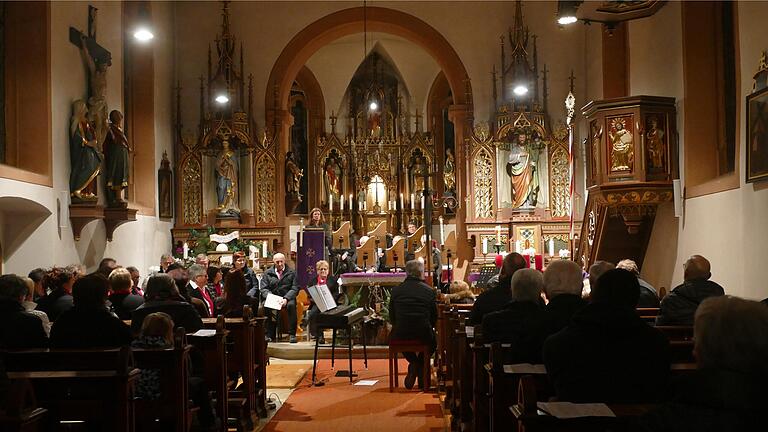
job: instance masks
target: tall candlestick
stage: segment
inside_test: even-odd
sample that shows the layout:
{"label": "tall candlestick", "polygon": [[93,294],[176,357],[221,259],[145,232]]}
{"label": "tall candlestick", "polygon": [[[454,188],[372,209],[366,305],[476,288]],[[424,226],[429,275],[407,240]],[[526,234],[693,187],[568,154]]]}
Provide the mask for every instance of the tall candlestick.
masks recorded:
{"label": "tall candlestick", "polygon": [[345,199],[344,195],[341,195],[340,206],[340,210],[343,215],[344,209]]}
{"label": "tall candlestick", "polygon": [[333,195],[331,194],[329,194],[329,212],[332,213],[333,213]]}
{"label": "tall candlestick", "polygon": [[350,216],[351,218],[351,213],[353,209],[353,198],[352,194],[349,194],[349,204]]}
{"label": "tall candlestick", "polygon": [[183,244],[183,258],[186,260],[188,258],[189,254],[189,249],[188,244],[189,243],[185,242]]}
{"label": "tall candlestick", "polygon": [[501,226],[499,225],[497,225],[496,229],[497,233],[496,234],[496,238],[497,244],[501,244]]}
{"label": "tall candlestick", "polygon": [[301,248],[302,246],[303,241],[303,237],[304,219],[300,217],[299,236],[298,247]]}
{"label": "tall candlestick", "polygon": [[415,210],[415,199],[414,194],[411,194],[410,200],[411,202],[411,210]]}
{"label": "tall candlestick", "polygon": [[486,255],[488,252],[488,238],[486,237],[484,237],[482,241],[482,251],[483,255]]}
{"label": "tall candlestick", "polygon": [[401,211],[403,211],[405,210],[404,203],[404,197],[402,191],[400,194],[400,207]]}
{"label": "tall candlestick", "polygon": [[267,241],[265,240],[262,244],[262,257],[266,258],[268,252]]}
{"label": "tall candlestick", "polygon": [[444,221],[443,216],[441,216],[439,217],[440,229],[440,243],[441,245],[444,244]]}
{"label": "tall candlestick", "polygon": [[549,246],[549,254],[551,257],[554,256],[554,239],[552,238],[550,238],[548,246]]}
{"label": "tall candlestick", "polygon": [[425,198],[423,195],[421,198],[421,210],[424,210],[425,206]]}

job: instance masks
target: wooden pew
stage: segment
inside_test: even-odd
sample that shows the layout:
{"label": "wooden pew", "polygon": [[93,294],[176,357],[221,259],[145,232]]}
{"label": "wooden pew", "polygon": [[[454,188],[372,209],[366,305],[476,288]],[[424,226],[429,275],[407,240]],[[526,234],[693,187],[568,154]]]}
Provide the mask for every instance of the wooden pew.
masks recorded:
{"label": "wooden pew", "polygon": [[225,328],[225,321],[223,316],[219,316],[215,321],[215,333],[211,336],[196,336],[193,334],[186,335],[188,340],[202,355],[205,370],[203,376],[203,378],[211,390],[215,391],[216,395],[215,407],[218,415],[222,420],[221,422],[222,426],[221,431],[226,432],[227,428],[228,410],[228,394],[227,363],[227,356],[225,343],[228,332]]}
{"label": "wooden pew", "polygon": [[143,370],[154,369],[159,370],[160,382],[160,398],[156,400],[136,399],[136,408],[138,428],[143,431],[155,430],[185,432],[189,430],[193,408],[190,403],[188,383],[189,373],[189,354],[192,347],[187,344],[183,328],[177,328],[174,337],[174,348],[148,349],[132,348],[136,366]]}
{"label": "wooden pew", "polygon": [[91,349],[87,350],[39,349],[5,352],[4,357],[9,379],[26,379],[32,382],[41,406],[49,411],[53,425],[57,425],[64,420],[75,420],[100,423],[104,430],[123,432],[131,432],[135,430],[133,397],[134,385],[140,374],[139,368],[134,367],[132,354],[129,346],[118,349]]}
{"label": "wooden pew", "polygon": [[[470,373],[461,366],[466,365],[467,353],[467,347],[465,327],[464,323],[472,308],[461,307],[466,305],[457,305],[452,305],[448,317],[448,334],[449,339],[447,345],[448,350],[447,355],[447,378],[445,382],[446,396],[447,405],[456,416],[461,413],[462,393],[462,380],[467,381],[465,374]],[[468,395],[471,395],[471,387],[469,387]],[[464,402],[468,402],[465,394]]]}
{"label": "wooden pew", "polygon": [[659,330],[667,336],[670,341],[680,341],[693,340],[693,326],[655,326],[655,328]]}
{"label": "wooden pew", "polygon": [[[26,379],[17,379],[15,380],[10,380],[7,391],[5,404],[0,407],[0,430],[10,432],[32,432],[43,431],[51,427],[44,424],[47,414],[47,410],[38,406],[32,385],[30,381]],[[4,369],[0,373],[5,373]]]}
{"label": "wooden pew", "polygon": [[654,324],[659,312],[659,308],[636,308],[637,312],[641,319],[651,324]]}

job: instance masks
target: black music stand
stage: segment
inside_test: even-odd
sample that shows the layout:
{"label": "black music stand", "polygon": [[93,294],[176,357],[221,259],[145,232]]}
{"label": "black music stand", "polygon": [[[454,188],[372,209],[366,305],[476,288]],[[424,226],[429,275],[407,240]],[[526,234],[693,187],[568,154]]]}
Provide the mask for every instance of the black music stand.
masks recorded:
{"label": "black music stand", "polygon": [[[352,366],[353,345],[352,340],[352,326],[357,323],[340,326],[327,326],[317,325],[317,332],[322,335],[323,330],[329,328],[333,330],[331,349],[332,354],[331,359],[332,363],[330,367],[334,368],[335,360],[336,334],[338,329],[346,329],[348,336],[348,356],[349,366],[348,375],[342,371],[338,371],[336,376],[349,376],[350,383],[354,382],[352,378],[358,375],[354,373]],[[367,346],[365,336],[365,331],[364,324],[367,319],[364,318],[359,320],[361,337],[363,345],[364,359],[364,364],[367,371],[368,367],[367,362]],[[319,342],[320,338],[316,336],[316,341],[314,351],[312,377],[312,385],[324,385],[324,383],[316,383],[316,366],[318,355]]]}

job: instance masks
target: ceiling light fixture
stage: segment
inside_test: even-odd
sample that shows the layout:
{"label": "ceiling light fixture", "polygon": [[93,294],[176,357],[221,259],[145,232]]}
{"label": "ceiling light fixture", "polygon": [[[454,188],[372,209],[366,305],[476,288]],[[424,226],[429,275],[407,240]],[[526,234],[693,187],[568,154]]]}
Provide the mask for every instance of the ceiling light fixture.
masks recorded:
{"label": "ceiling light fixture", "polygon": [[524,85],[516,85],[513,90],[514,94],[518,96],[522,96],[528,93],[528,88]]}
{"label": "ceiling light fixture", "polygon": [[558,24],[562,25],[566,25],[574,23],[578,21],[578,17],[576,15],[578,8],[582,1],[558,1],[557,12],[557,20]]}
{"label": "ceiling light fixture", "polygon": [[143,27],[137,29],[134,33],[134,38],[138,40],[140,42],[147,42],[153,39],[154,38],[154,34],[147,28]]}

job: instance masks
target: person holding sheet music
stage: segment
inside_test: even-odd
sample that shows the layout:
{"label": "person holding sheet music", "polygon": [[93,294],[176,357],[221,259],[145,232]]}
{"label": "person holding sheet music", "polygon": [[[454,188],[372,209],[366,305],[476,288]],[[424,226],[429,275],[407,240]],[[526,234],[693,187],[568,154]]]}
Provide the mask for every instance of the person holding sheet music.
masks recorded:
{"label": "person holding sheet music", "polygon": [[[298,288],[296,274],[294,270],[286,266],[284,253],[276,253],[273,257],[274,265],[265,271],[261,279],[259,290],[262,302],[266,302],[270,294],[281,297],[279,301],[282,308],[285,308],[288,316],[288,327],[286,330],[290,337],[290,343],[296,343],[297,341],[295,334],[297,325],[296,306],[296,296],[298,293]],[[267,337],[268,341],[276,338],[276,321],[279,317],[278,310],[265,308],[265,312],[268,318],[266,323]],[[258,291],[254,288],[247,293],[251,297],[256,297]]]}
{"label": "person holding sheet music", "polygon": [[[313,285],[309,286],[307,289],[309,293],[315,287],[320,288],[318,287],[326,286],[331,294],[335,297],[338,290],[338,284],[335,277],[329,275],[329,263],[324,260],[316,262],[316,269],[317,275]],[[319,338],[321,344],[325,343],[323,335],[317,331],[317,316],[322,312],[310,295],[310,307],[307,316],[308,328],[313,338]]]}

